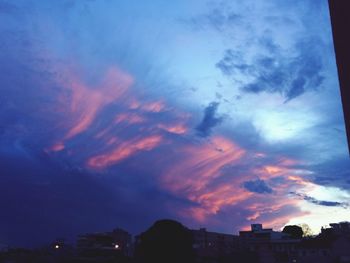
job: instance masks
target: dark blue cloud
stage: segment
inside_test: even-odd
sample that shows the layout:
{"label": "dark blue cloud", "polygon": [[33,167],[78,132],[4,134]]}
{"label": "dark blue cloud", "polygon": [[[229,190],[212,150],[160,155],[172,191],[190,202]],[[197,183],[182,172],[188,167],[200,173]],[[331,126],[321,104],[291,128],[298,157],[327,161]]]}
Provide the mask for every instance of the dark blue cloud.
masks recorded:
{"label": "dark blue cloud", "polygon": [[[337,202],[331,201],[327,201],[313,200],[312,198],[311,202],[319,205],[326,206],[344,206],[344,203]],[[310,201],[307,199],[306,199],[306,200]]]}
{"label": "dark blue cloud", "polygon": [[287,91],[286,96],[288,99],[289,100],[290,100],[304,93],[305,91],[305,84],[306,82],[304,77],[301,77],[296,79],[292,82],[291,87],[289,91]]}
{"label": "dark blue cloud", "polygon": [[263,194],[264,193],[272,193],[273,191],[266,183],[264,180],[258,179],[257,180],[247,181],[243,183],[244,188],[251,192]]}
{"label": "dark blue cloud", "polygon": [[227,76],[231,76],[234,74],[239,72],[247,74],[253,67],[250,65],[244,62],[240,53],[231,49],[227,49],[224,54],[224,56],[216,65],[222,72],[223,74]]}
{"label": "dark blue cloud", "polygon": [[331,159],[319,164],[312,165],[308,167],[313,173],[313,181],[320,185],[329,186],[333,186],[341,188],[345,190],[349,190],[350,186],[350,162],[348,156],[345,156],[341,158],[338,157]]}
{"label": "dark blue cloud", "polygon": [[289,193],[293,195],[294,195],[303,199],[304,200],[314,204],[322,206],[335,207],[341,207],[346,208],[350,205],[349,204],[342,202],[333,201],[319,200],[315,198],[311,197],[307,195],[293,192]]}
{"label": "dark blue cloud", "polygon": [[42,152],[34,150],[22,145],[7,145],[6,150],[2,141],[0,149],[0,166],[1,176],[0,191],[1,195],[0,202],[1,211],[0,224],[0,242],[12,246],[36,247],[45,244],[59,237],[66,238],[68,242],[73,242],[78,234],[99,231],[107,231],[116,227],[122,227],[136,234],[143,230],[159,217],[177,217],[174,213],[166,211],[169,202],[175,210],[189,202],[176,198],[161,190],[143,174],[145,169],[139,172],[122,166],[107,176],[96,175],[57,157],[54,159]]}
{"label": "dark blue cloud", "polygon": [[323,45],[316,39],[303,40],[295,44],[296,53],[287,56],[272,40],[265,37],[260,42],[261,45],[269,50],[269,55],[260,55],[255,57],[254,61],[250,64],[242,59],[243,55],[239,52],[231,49],[226,50],[222,59],[215,65],[225,75],[234,79],[237,74],[243,74],[249,77],[254,77],[253,81],[241,87],[241,90],[244,92],[257,94],[262,92],[275,93],[279,93],[285,98],[287,102],[299,96],[308,91],[316,90],[322,86],[324,78],[322,73],[323,67],[320,51],[314,47]]}
{"label": "dark blue cloud", "polygon": [[221,117],[217,116],[217,111],[219,104],[218,102],[212,102],[205,108],[204,112],[204,116],[201,122],[196,128],[197,131],[200,136],[205,137],[210,135],[212,129],[223,121],[223,117]]}

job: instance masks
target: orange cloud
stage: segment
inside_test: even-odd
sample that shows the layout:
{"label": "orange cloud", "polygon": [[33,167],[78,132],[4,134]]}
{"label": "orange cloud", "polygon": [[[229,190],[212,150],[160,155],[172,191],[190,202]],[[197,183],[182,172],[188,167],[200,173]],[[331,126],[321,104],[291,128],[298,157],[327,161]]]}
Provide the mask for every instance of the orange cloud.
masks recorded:
{"label": "orange cloud", "polygon": [[287,169],[285,169],[282,167],[275,166],[269,165],[267,166],[264,167],[264,168],[269,175],[273,176],[282,174]]}
{"label": "orange cloud", "polygon": [[138,152],[143,151],[149,151],[153,149],[161,143],[162,137],[158,135],[153,135],[155,136],[151,136],[144,138],[135,138],[121,143],[113,150],[111,152],[99,155],[93,157],[88,160],[87,164],[90,168],[97,169],[102,169],[108,167],[117,163],[129,157]]}
{"label": "orange cloud", "polygon": [[[297,175],[298,174],[308,174],[311,172],[304,170],[299,170],[292,168],[292,165],[296,165],[298,162],[294,160],[284,158],[284,159],[276,164],[266,165],[260,168],[255,169],[254,172],[257,175],[262,179],[265,180],[271,179],[277,177],[282,177],[287,180],[294,181],[294,182],[299,181],[300,184],[302,184],[303,178]],[[304,183],[308,181],[306,179],[306,181]]]}
{"label": "orange cloud", "polygon": [[312,184],[307,180],[303,179],[302,177],[293,175],[290,175],[286,178],[288,178],[288,180],[295,182],[297,184],[302,185],[309,186]]}

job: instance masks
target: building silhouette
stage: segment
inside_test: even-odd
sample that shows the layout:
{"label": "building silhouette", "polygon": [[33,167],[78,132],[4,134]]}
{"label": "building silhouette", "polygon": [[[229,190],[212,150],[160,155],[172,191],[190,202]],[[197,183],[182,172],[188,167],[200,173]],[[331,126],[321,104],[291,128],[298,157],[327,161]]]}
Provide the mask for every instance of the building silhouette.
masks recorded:
{"label": "building silhouette", "polygon": [[[64,243],[62,240],[57,240],[40,249],[33,249],[7,248],[5,244],[0,254],[0,262],[25,263],[31,262],[40,263],[50,262],[54,263],[77,262],[111,262],[128,263],[132,262],[139,263],[145,262],[204,263],[350,263],[350,222],[331,223],[329,227],[321,229],[321,233],[317,236],[305,237],[284,231],[276,231],[270,228],[264,228],[262,224],[252,224],[250,231],[240,231],[238,235],[213,232],[209,231],[205,228],[195,229],[188,229],[180,223],[172,220],[160,220],[144,232],[136,236],[134,244],[131,234],[122,229],[118,228],[108,232],[79,235],[75,247]],[[290,226],[290,230],[297,226]]]}

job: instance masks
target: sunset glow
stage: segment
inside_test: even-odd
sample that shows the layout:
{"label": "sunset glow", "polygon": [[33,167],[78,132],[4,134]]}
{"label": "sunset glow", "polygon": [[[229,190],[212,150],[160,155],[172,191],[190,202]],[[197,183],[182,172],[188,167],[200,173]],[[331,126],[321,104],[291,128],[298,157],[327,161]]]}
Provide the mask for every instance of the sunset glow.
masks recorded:
{"label": "sunset glow", "polygon": [[0,219],[0,243],[10,243],[20,235],[33,236],[35,228],[42,236],[58,237],[65,228],[68,236],[89,228],[99,231],[117,224],[136,232],[159,218],[174,218],[194,228],[202,226],[229,233],[236,233],[253,223],[261,223],[268,227],[280,228],[287,224],[306,223],[316,232],[326,222],[350,220],[349,162],[327,0],[281,1],[276,0],[218,1],[181,0],[177,1],[88,1],[0,0],[1,35],[0,84],[0,159],[1,199],[6,210],[4,218]]}

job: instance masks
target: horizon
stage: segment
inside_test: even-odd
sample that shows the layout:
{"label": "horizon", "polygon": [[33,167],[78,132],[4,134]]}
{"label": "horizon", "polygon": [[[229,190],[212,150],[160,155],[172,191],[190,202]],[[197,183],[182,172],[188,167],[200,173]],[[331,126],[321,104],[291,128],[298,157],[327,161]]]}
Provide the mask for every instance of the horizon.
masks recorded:
{"label": "horizon", "polygon": [[[62,236],[57,237],[51,240],[47,240],[47,241],[41,244],[37,244],[36,246],[29,246],[23,247],[17,246],[9,246],[8,249],[40,249],[49,246],[51,247],[56,242],[60,241],[66,245],[69,245],[74,247],[81,236],[99,234],[107,234],[112,232],[115,230],[122,230],[127,232],[131,237],[133,241],[138,236],[146,232],[158,222],[165,221],[172,221],[180,224],[184,227],[190,231],[199,231],[203,229],[209,233],[215,233],[234,236],[239,237],[241,231],[252,231],[252,226],[257,224],[262,226],[263,230],[270,229],[275,232],[283,232],[283,229],[278,229],[278,230],[271,228],[266,228],[261,224],[257,222],[250,225],[249,228],[239,230],[237,233],[223,232],[212,231],[204,226],[199,227],[195,228],[190,228],[185,225],[181,222],[168,218],[164,218],[162,219],[158,219],[155,221],[145,229],[138,233],[132,233],[125,229],[121,227],[117,226],[108,230],[99,231],[82,233],[77,234],[73,239],[69,239]],[[314,238],[321,234],[321,230],[317,233],[306,233],[306,235],[301,238]],[[327,229],[331,229],[331,224],[350,223],[350,222],[346,221],[340,221],[336,223],[334,222],[329,224],[322,228]],[[297,226],[301,227],[304,232],[302,225],[285,225],[288,226]],[[5,244],[0,244],[1,245],[7,245]]]}

